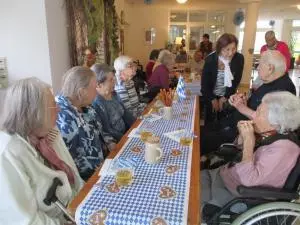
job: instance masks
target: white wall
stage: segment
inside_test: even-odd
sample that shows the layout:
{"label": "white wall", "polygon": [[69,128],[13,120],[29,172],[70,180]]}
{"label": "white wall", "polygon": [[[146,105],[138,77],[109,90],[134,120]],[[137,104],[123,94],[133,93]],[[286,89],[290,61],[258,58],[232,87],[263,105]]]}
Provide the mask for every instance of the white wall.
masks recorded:
{"label": "white wall", "polygon": [[19,79],[31,76],[35,76],[50,84],[52,83],[50,68],[48,41],[44,1],[38,0],[0,0],[0,27],[1,31],[0,40],[0,55],[7,57],[9,78],[9,83]]}
{"label": "white wall", "polygon": [[[69,58],[68,43],[66,23],[66,13],[63,0],[0,0],[0,56],[7,57],[9,84],[19,79],[34,76],[53,86],[55,91],[59,90],[63,73],[68,69],[70,65]],[[5,91],[0,89],[0,105]]]}
{"label": "white wall", "polygon": [[67,24],[66,9],[65,4],[65,0],[45,0],[46,16],[47,27],[48,35],[48,42],[50,59],[50,63],[52,83],[53,88],[56,93],[61,87],[61,83],[63,74],[70,68],[70,62],[68,41]]}

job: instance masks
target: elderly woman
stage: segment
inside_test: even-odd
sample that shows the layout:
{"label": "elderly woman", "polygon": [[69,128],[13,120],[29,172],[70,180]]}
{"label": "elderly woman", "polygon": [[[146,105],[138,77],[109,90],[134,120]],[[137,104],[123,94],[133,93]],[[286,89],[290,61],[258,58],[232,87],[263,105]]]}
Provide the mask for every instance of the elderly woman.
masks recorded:
{"label": "elderly woman", "polygon": [[266,186],[278,188],[282,188],[289,174],[296,163],[300,152],[300,147],[290,139],[280,139],[278,134],[287,135],[291,132],[295,131],[300,125],[300,102],[297,97],[288,92],[276,92],[265,95],[254,116],[252,121],[240,121],[238,125],[239,133],[239,143],[242,147],[242,161],[233,165],[228,164],[215,170],[207,170],[201,171],[201,193],[202,197],[201,202],[203,207],[207,202],[221,207],[238,195],[236,189],[238,185],[250,186]]}
{"label": "elderly woman", "polygon": [[119,57],[115,59],[114,64],[116,80],[115,89],[117,96],[119,100],[130,113],[136,118],[142,113],[145,107],[145,105],[140,103],[138,95],[135,88],[134,82],[131,80],[136,73],[136,66],[131,58],[127,56],[119,56]]}
{"label": "elderly woman", "polygon": [[149,92],[152,93],[153,97],[158,93],[160,89],[165,88],[169,88],[170,83],[169,80],[170,76],[170,72],[172,69],[174,65],[174,57],[172,53],[166,50],[162,50],[164,51],[161,51],[158,58],[160,63],[154,70],[151,77],[148,81],[148,83],[150,90]]}
{"label": "elderly woman", "polygon": [[219,112],[223,110],[223,105],[231,95],[235,93],[240,82],[242,76],[244,64],[244,56],[237,52],[238,39],[232,34],[225,33],[217,40],[216,47],[216,51],[207,56],[205,62],[202,74],[201,87],[201,91],[206,102],[208,120],[213,120],[213,112]]}
{"label": "elderly woman", "polygon": [[153,68],[158,57],[160,50],[156,49],[153,49],[150,54],[149,59],[149,61],[146,66],[146,73],[147,81],[148,81],[152,74]]}
{"label": "elderly woman", "polygon": [[57,125],[70,152],[73,158],[81,176],[85,180],[87,180],[104,159],[108,153],[108,149],[106,144],[110,144],[112,142],[111,137],[105,135],[102,131],[102,125],[94,109],[90,107],[96,96],[96,78],[95,73],[88,68],[79,66],[71,68],[64,76],[61,95],[56,97],[56,101],[60,108],[60,112],[58,114]]}
{"label": "elderly woman", "polygon": [[96,89],[98,94],[96,98],[93,103],[93,107],[101,119],[103,126],[103,131],[107,133],[113,137],[116,143],[121,139],[124,134],[131,126],[135,120],[133,116],[117,99],[116,95],[114,95],[115,77],[114,70],[105,64],[94,64],[91,69],[96,73],[96,78],[97,84]]}
{"label": "elderly woman", "polygon": [[19,225],[36,224],[63,224],[65,220],[60,210],[54,205],[47,206],[43,201],[49,188],[52,184],[53,178],[57,177],[61,180],[63,184],[57,191],[57,196],[59,200],[66,204],[70,201],[79,190],[83,183],[79,175],[76,167],[59,133],[55,128],[55,124],[58,110],[53,96],[50,87],[36,78],[29,78],[17,82],[10,87],[7,91],[5,102],[5,107],[2,116],[0,138],[1,145],[0,156],[0,173],[1,191],[0,212],[1,224]]}

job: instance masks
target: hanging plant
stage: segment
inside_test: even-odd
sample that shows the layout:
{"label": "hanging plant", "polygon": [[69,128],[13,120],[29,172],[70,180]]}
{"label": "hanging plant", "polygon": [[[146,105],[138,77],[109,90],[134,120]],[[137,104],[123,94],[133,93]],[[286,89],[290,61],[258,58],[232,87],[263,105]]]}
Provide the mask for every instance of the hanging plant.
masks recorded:
{"label": "hanging plant", "polygon": [[88,33],[88,45],[95,49],[96,49],[97,42],[99,38],[103,31],[104,24],[103,20],[105,19],[103,18],[104,12],[104,0],[83,0],[84,6],[84,10],[86,17],[87,21]]}

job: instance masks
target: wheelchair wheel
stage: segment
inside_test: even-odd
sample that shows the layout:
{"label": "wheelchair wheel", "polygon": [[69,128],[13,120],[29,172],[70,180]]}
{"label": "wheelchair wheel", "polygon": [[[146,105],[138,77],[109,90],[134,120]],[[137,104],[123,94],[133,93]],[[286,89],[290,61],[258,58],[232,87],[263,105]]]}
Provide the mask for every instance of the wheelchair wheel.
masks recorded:
{"label": "wheelchair wheel", "polygon": [[240,215],[239,217],[235,219],[232,225],[295,225],[299,224],[300,218],[300,204],[285,202],[275,202],[271,203],[268,203],[257,206]]}

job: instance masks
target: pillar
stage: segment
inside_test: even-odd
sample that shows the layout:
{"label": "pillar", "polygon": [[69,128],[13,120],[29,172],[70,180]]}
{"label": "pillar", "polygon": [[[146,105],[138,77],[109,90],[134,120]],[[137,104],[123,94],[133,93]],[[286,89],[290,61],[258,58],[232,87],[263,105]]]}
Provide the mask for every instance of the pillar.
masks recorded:
{"label": "pillar", "polygon": [[244,56],[245,61],[243,74],[241,82],[240,87],[243,88],[249,89],[250,82],[252,70],[253,56],[255,41],[256,35],[256,31],[258,15],[259,12],[260,0],[242,0],[239,2],[243,3],[247,3],[246,14],[245,22],[244,35],[242,50],[242,53]]}

